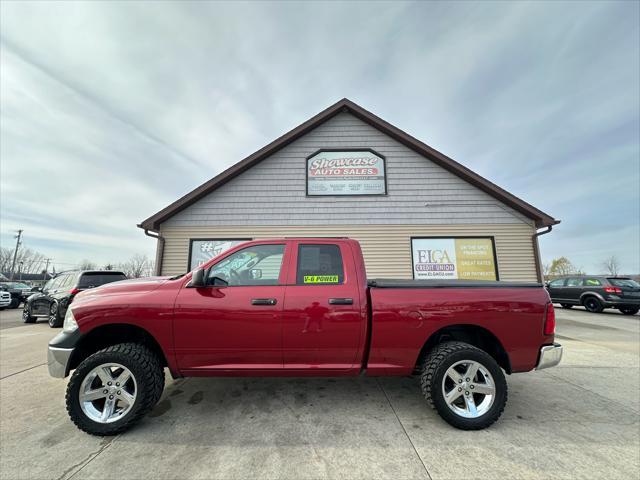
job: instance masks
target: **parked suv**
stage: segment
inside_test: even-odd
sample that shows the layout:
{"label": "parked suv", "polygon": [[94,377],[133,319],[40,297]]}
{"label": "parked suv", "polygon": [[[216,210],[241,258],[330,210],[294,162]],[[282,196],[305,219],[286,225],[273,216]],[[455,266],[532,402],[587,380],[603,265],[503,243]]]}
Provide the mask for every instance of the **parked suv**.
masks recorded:
{"label": "parked suv", "polygon": [[30,296],[25,302],[23,313],[23,323],[33,323],[39,318],[47,318],[51,328],[61,327],[68,306],[73,300],[77,293],[87,289],[97,287],[105,284],[127,279],[125,273],[118,271],[69,271],[61,274],[47,282],[41,291]]}
{"label": "parked suv", "polygon": [[571,308],[575,305],[583,305],[589,312],[600,313],[606,308],[616,308],[626,315],[635,315],[640,309],[640,284],[630,278],[620,277],[594,276],[574,276],[565,278],[553,280],[546,285],[553,302],[558,303],[564,308]]}

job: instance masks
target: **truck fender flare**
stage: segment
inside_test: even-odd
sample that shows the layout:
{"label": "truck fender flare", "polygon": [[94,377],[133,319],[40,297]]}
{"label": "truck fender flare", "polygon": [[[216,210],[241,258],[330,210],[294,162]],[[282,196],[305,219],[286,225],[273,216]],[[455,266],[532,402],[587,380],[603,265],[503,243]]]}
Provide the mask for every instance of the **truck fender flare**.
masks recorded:
{"label": "truck fender flare", "polygon": [[454,324],[445,326],[432,333],[425,341],[416,359],[415,368],[419,370],[424,359],[430,350],[440,343],[447,340],[454,340],[466,342],[484,351],[493,357],[502,368],[509,374],[512,372],[509,355],[499,338],[487,328],[473,324],[466,324]]}
{"label": "truck fender flare", "polygon": [[179,376],[175,370],[175,365],[171,362],[170,354],[164,350],[153,334],[146,329],[138,325],[127,323],[112,323],[97,326],[82,334],[70,359],[70,369],[77,367],[82,361],[90,355],[104,348],[120,343],[139,343],[146,344],[158,356],[163,366],[167,366],[174,377]]}

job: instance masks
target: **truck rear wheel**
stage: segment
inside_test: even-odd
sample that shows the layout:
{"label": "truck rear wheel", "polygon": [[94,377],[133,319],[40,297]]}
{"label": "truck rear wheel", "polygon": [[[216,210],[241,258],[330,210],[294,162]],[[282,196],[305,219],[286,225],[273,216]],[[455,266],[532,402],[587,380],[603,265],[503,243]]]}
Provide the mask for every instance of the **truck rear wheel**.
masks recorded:
{"label": "truck rear wheel", "polygon": [[151,410],[160,397],[164,386],[164,371],[157,356],[144,345],[132,343],[122,343],[103,349],[86,358],[76,369],[69,382],[66,394],[66,403],[69,416],[78,428],[92,435],[116,435],[130,428]]}
{"label": "truck rear wheel", "polygon": [[454,427],[465,430],[478,430],[490,426],[501,416],[507,401],[507,385],[503,372],[495,360],[485,352],[464,342],[452,341],[437,345],[426,357],[421,374],[421,384],[422,392],[431,407],[435,409],[443,419]]}

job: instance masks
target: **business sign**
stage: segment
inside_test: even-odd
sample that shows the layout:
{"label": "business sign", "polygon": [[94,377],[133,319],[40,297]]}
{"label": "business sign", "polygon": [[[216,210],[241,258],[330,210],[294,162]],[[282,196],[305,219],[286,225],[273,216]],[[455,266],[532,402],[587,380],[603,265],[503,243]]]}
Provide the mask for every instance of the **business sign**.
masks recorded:
{"label": "business sign", "polygon": [[385,161],[383,157],[371,151],[366,150],[348,151],[327,151],[318,152],[307,159],[307,194],[311,196],[334,195],[386,195]]}
{"label": "business sign", "polygon": [[250,239],[194,239],[190,241],[189,266],[189,271],[190,271],[203,264],[227,250]]}
{"label": "business sign", "polygon": [[479,280],[498,280],[493,238],[489,237],[481,238],[474,237],[472,238],[412,238],[412,250],[413,278],[418,279],[456,279]]}

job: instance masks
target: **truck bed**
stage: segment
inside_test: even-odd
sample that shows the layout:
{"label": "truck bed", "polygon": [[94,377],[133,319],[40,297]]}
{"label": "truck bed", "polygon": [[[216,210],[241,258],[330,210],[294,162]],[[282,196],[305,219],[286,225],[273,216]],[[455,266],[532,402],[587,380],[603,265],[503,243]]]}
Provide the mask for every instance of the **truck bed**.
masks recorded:
{"label": "truck bed", "polygon": [[534,282],[473,281],[467,280],[425,280],[369,279],[367,283],[371,315],[371,337],[367,369],[368,374],[381,375],[411,374],[425,341],[445,329],[470,328],[484,332],[500,344],[510,359],[508,371],[519,372],[533,369],[537,361],[540,345],[551,342],[552,338],[546,338],[543,333],[546,305],[550,300],[542,284]]}

